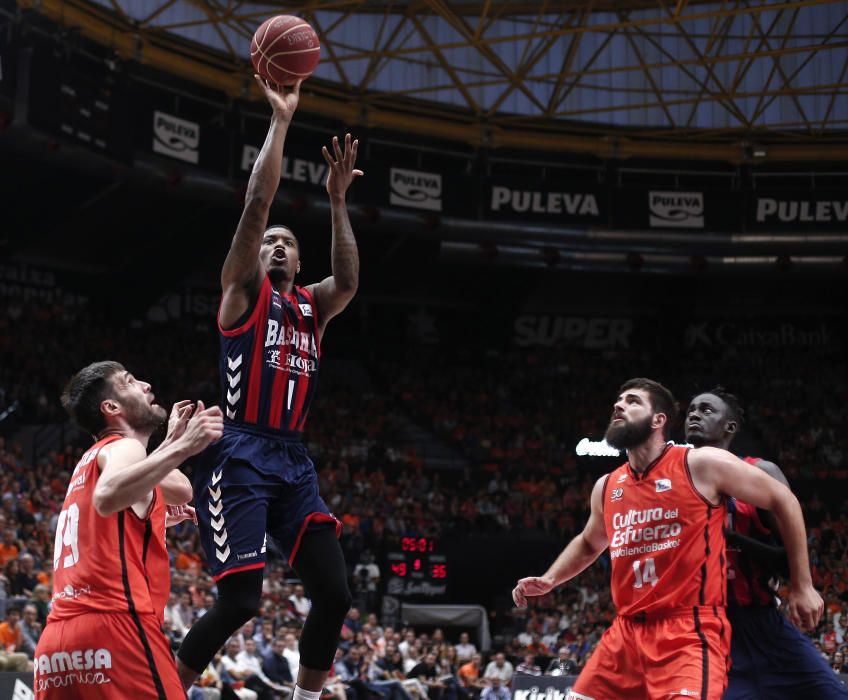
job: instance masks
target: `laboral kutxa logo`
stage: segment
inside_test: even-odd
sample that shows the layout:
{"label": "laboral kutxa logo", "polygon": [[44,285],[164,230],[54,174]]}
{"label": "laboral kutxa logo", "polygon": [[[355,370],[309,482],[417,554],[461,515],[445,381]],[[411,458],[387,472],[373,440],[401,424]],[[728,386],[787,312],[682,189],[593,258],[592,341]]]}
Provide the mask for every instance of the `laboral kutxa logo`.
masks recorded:
{"label": "laboral kutxa logo", "polygon": [[154,111],[153,148],[154,152],[169,156],[193,164],[197,164],[199,160],[199,150],[200,128],[198,123],[182,119],[160,111]]}
{"label": "laboral kutxa logo", "polygon": [[440,174],[396,168],[390,168],[390,204],[433,211],[442,211],[442,178]]}
{"label": "laboral kutxa logo", "polygon": [[704,228],[704,197],[702,192],[687,192],[649,191],[649,225],[653,227],[674,228]]}

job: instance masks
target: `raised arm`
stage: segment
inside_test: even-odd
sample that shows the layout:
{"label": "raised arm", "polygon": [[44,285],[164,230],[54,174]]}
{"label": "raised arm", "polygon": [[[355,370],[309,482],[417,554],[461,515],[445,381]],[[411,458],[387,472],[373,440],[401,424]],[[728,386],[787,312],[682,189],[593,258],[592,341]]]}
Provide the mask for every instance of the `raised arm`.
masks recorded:
{"label": "raised arm", "polygon": [[259,254],[263,234],[266,228],[270,209],[280,183],[284,141],[299,100],[300,81],[291,88],[282,88],[283,92],[278,92],[268,86],[256,75],[257,81],[273,109],[272,119],[266,139],[254,164],[247,188],[244,209],[222,269],[221,280],[223,294],[220,315],[221,324],[226,328],[232,327],[250,307],[258,295],[264,274],[259,261]]}
{"label": "raised arm", "polygon": [[344,140],[344,153],[340,147],[338,137],[332,138],[333,155],[323,146],[322,153],[328,164],[328,177],[326,187],[330,200],[332,220],[332,234],[331,255],[332,275],[310,287],[318,307],[319,325],[318,332],[322,335],[328,321],[343,310],[354,296],[358,286],[359,272],[359,260],[356,242],[350,222],[346,205],[346,192],[354,179],[364,174],[361,170],[354,168],[358,149],[358,140],[351,141],[351,135],[347,133]]}
{"label": "raised arm", "polygon": [[[747,556],[757,561],[768,570],[774,571],[784,576],[789,576],[789,566],[785,548],[781,545],[770,545],[753,538],[744,536],[732,530],[726,530],[725,535],[728,543],[738,548]],[[764,460],[759,460],[754,466],[762,470],[768,475],[789,487],[788,481],[780,468],[774,463]],[[758,515],[766,526],[774,533],[779,532],[779,527],[771,512],[758,509]]]}
{"label": "raised arm", "polygon": [[517,607],[527,607],[527,596],[536,596],[545,595],[556,587],[576,576],[593,563],[608,546],[608,542],[603,517],[603,490],[608,474],[598,480],[593,488],[590,501],[591,509],[590,516],[583,531],[572,539],[545,574],[540,577],[530,577],[521,579],[513,591],[513,599]]}
{"label": "raised arm", "polygon": [[213,441],[220,438],[223,430],[223,415],[218,407],[213,408],[199,410],[189,422],[184,434],[167,446],[148,455],[141,443],[133,439],[123,439],[104,448],[98,456],[98,465],[101,470],[93,496],[93,502],[98,514],[104,517],[132,506],[136,506],[144,513],[149,505],[153,489],[171,472],[189,457],[199,452]]}
{"label": "raised arm", "polygon": [[785,485],[762,470],[747,463],[725,450],[708,447],[704,447],[688,452],[688,462],[694,485],[707,499],[714,501],[722,495],[732,496],[772,513],[777,523],[787,553],[791,583],[791,590],[787,603],[789,619],[801,629],[814,629],[823,611],[823,599],[813,587],[809,564],[805,526],[801,507],[797,499]]}
{"label": "raised arm", "polygon": [[[193,489],[190,481],[177,467],[167,474],[159,484],[166,504],[182,506],[188,503],[193,498]],[[183,400],[175,403],[169,416],[167,432],[164,440],[153,454],[159,450],[165,449],[182,436],[195,409],[195,404],[190,400]],[[198,406],[202,410],[202,402]]]}

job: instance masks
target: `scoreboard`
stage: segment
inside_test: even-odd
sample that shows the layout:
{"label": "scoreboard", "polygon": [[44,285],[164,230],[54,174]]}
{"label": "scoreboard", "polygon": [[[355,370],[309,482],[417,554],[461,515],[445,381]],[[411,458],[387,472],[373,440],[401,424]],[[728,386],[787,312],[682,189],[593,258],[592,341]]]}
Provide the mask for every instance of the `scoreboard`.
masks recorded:
{"label": "scoreboard", "polygon": [[26,90],[29,123],[50,133],[65,137],[119,161],[130,162],[132,155],[132,143],[131,114],[128,106],[126,77],[122,72],[110,70],[104,63],[76,55],[70,57],[58,55],[58,50],[41,46],[23,50],[18,58],[26,65],[27,84],[17,88]]}
{"label": "scoreboard", "polygon": [[390,545],[387,555],[384,577],[387,582],[387,594],[398,596],[406,596],[441,597],[446,595],[450,572],[450,568],[446,555],[440,551],[438,540],[428,537],[403,536]]}

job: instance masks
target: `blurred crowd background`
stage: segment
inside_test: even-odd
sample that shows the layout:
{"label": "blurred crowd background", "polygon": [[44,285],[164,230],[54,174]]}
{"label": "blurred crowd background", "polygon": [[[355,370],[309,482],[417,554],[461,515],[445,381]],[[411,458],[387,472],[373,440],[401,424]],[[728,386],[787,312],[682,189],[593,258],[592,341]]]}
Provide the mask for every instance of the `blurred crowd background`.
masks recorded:
{"label": "blurred crowd background", "polygon": [[[828,608],[813,638],[835,670],[844,670],[848,623],[848,464],[838,435],[848,416],[845,369],[830,347],[777,348],[765,353],[741,352],[737,347],[694,349],[682,361],[680,348],[659,343],[656,351],[556,347],[481,351],[471,345],[453,347],[446,363],[443,343],[423,344],[408,350],[376,344],[351,351],[338,350],[325,359],[319,394],[304,433],[326,501],[344,524],[342,542],[356,603],[345,624],[329,694],[394,700],[426,694],[435,700],[502,692],[515,672],[578,674],[613,615],[606,555],[582,575],[528,610],[514,610],[508,592],[517,577],[538,573],[584,524],[591,485],[616,459],[579,456],[574,447],[582,437],[601,437],[618,383],[635,373],[654,375],[675,389],[684,409],[690,394],[720,382],[744,398],[748,415],[738,451],[773,459],[783,468],[804,506],[815,585],[822,591]],[[23,668],[22,653],[29,661],[50,606],[53,537],[70,474],[90,439],[67,424],[57,400],[64,381],[87,360],[115,358],[151,384],[162,404],[184,398],[217,401],[216,336],[206,324],[136,322],[130,325],[71,306],[14,302],[0,316],[0,411],[5,437],[0,437],[0,643],[0,664]],[[310,602],[285,561],[271,555],[261,610],[230,643],[195,691],[284,698],[297,669],[297,637]],[[395,605],[384,605],[390,576],[386,557],[402,536],[445,542],[452,574],[441,601],[486,605],[494,644],[483,650],[475,628],[409,627]],[[173,592],[164,619],[175,646],[212,603],[216,587],[207,574],[195,526],[187,522],[168,530]],[[475,570],[466,569],[451,552],[467,553]]]}

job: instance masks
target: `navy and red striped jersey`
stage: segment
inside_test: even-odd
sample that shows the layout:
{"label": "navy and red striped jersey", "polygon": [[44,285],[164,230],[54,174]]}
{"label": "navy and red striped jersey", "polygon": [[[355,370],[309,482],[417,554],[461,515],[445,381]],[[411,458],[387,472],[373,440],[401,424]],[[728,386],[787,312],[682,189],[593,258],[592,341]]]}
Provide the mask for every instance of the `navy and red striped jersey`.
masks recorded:
{"label": "navy and red striped jersey", "polygon": [[[761,564],[745,554],[739,548],[728,545],[727,549],[728,569],[728,600],[730,605],[765,607],[772,607],[777,605],[778,576],[775,572],[767,571]],[[772,545],[776,543],[771,531],[762,521],[756,507],[735,498],[728,498],[727,528],[739,534]],[[744,461],[755,466],[761,459],[754,457],[745,457]]]}
{"label": "navy and red striped jersey", "polygon": [[247,320],[236,328],[225,330],[219,325],[221,348],[219,366],[222,385],[222,406],[228,420],[286,432],[302,431],[317,384],[320,356],[317,309],[311,294],[307,289],[295,286],[290,294],[284,295],[274,289],[266,274],[256,304]]}

